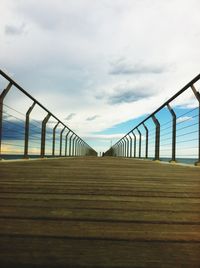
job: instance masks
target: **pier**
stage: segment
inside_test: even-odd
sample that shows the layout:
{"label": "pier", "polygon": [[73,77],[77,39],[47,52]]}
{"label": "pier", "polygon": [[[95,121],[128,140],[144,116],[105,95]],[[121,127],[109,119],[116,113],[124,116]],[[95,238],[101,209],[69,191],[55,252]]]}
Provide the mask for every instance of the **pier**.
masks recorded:
{"label": "pier", "polygon": [[109,157],[100,158],[92,157],[66,158],[21,161],[0,161],[0,172],[1,176],[0,185],[0,261],[1,267],[200,267],[200,184],[199,167],[194,167],[159,163],[151,161]]}
{"label": "pier", "polygon": [[[27,268],[76,267],[132,267],[200,267],[200,116],[200,99],[199,86],[200,74],[156,110],[149,115],[106,151],[103,157],[97,157],[97,152],[82,138],[5,73],[0,71],[1,78],[5,86],[0,96],[0,268],[17,267]],[[25,112],[18,110],[5,101],[12,96],[14,89],[30,102],[24,108]],[[194,98],[194,105],[183,112],[175,101],[185,93]],[[185,165],[178,163],[180,158],[194,161],[193,165]],[[36,108],[40,110],[40,120],[32,117]],[[170,163],[163,162],[163,157],[167,157]]]}

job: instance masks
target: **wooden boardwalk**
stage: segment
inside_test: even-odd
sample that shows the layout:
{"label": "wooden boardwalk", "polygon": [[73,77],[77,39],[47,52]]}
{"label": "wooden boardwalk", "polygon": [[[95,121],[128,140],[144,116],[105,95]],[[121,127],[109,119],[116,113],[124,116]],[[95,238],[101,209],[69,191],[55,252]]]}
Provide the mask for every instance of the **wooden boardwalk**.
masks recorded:
{"label": "wooden boardwalk", "polygon": [[0,162],[0,268],[15,267],[100,267],[200,267],[200,168],[163,164],[147,161],[128,159],[106,158],[69,158],[33,161],[5,162]]}

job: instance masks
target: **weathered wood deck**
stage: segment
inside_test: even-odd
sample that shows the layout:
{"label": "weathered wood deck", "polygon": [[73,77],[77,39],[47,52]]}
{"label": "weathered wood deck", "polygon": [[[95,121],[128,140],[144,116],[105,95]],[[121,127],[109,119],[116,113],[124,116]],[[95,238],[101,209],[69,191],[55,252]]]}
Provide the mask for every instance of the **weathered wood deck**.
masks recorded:
{"label": "weathered wood deck", "polygon": [[153,162],[129,159],[103,158],[88,158],[64,159],[18,162],[0,162],[0,267],[98,267],[200,267],[200,168],[161,164]]}

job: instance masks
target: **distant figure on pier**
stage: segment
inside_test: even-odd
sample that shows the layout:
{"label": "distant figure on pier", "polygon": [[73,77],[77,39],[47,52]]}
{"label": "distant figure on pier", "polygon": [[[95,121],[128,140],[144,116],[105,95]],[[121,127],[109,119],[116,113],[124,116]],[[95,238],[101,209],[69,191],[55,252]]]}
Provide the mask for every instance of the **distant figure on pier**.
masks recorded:
{"label": "distant figure on pier", "polygon": [[103,158],[105,154],[105,153],[103,151],[102,156]]}

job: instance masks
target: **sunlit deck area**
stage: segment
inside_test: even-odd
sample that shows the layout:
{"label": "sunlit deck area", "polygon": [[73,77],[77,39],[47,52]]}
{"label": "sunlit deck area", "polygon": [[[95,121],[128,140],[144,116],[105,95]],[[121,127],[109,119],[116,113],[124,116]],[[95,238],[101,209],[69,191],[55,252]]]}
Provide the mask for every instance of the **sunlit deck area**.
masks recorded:
{"label": "sunlit deck area", "polygon": [[200,167],[193,167],[158,163],[151,161],[108,157],[102,158],[88,157],[71,158],[18,161],[0,161],[0,267],[7,267],[200,267]]}

